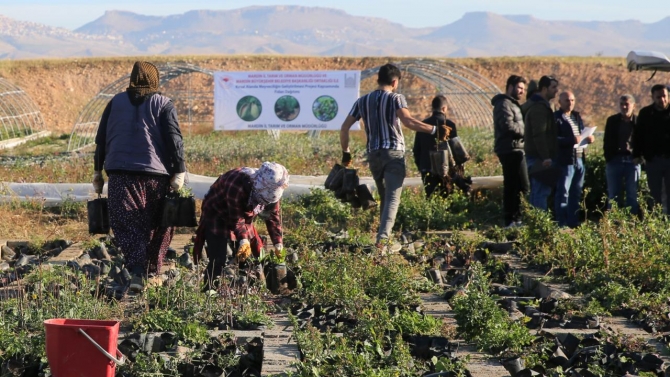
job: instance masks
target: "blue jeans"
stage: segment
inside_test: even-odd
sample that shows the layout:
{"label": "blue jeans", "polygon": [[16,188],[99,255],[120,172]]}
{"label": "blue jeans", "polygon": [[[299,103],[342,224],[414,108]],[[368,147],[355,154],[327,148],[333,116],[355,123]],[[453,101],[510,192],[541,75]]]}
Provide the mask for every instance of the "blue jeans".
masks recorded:
{"label": "blue jeans", "polygon": [[556,187],[555,202],[555,209],[556,219],[559,226],[577,227],[579,224],[579,219],[578,212],[583,190],[585,171],[583,158],[577,158],[576,162],[571,165],[558,165],[559,171],[559,179]]}
{"label": "blue jeans", "polygon": [[399,207],[403,184],[406,173],[404,151],[381,149],[368,152],[368,156],[369,166],[381,200],[380,223],[377,235],[377,241],[378,243],[389,238],[394,225],[397,212]]}
{"label": "blue jeans", "polygon": [[630,207],[631,213],[636,215],[639,211],[639,206],[637,198],[638,183],[641,172],[640,164],[633,164],[631,156],[616,156],[606,164],[606,174],[608,194],[608,209],[610,209],[612,201],[616,201],[619,207],[623,207],[622,190],[625,190],[625,206]]}
{"label": "blue jeans", "polygon": [[[530,181],[530,189],[529,202],[533,207],[547,211],[548,207],[547,200],[553,188],[552,186],[544,184],[531,176],[529,173]],[[532,167],[536,163],[541,163],[543,159],[534,156],[530,156],[526,155],[526,159],[527,165],[529,172]]]}

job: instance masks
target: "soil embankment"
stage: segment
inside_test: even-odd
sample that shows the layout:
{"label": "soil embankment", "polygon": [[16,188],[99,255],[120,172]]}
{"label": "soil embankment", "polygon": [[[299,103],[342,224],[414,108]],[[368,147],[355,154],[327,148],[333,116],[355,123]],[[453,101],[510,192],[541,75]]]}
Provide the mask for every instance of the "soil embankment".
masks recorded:
{"label": "soil embankment", "polygon": [[[529,58],[498,58],[450,59],[450,61],[461,64],[478,72],[492,81],[502,90],[509,74],[517,74],[536,79],[545,74],[552,74],[561,81],[560,89],[571,89],[575,94],[578,108],[592,124],[602,127],[607,116],[617,111],[617,99],[620,94],[632,93],[643,106],[650,103],[649,89],[655,83],[667,83],[667,76],[661,72],[653,81],[647,81],[650,73],[628,72],[623,58],[577,58],[571,57]],[[133,62],[139,58],[124,57],[120,58],[106,58],[0,61],[0,76],[9,80],[23,89],[31,96],[41,110],[48,129],[56,133],[69,133],[80,111],[102,88],[130,72]],[[364,69],[380,65],[390,61],[401,61],[405,58],[339,58],[252,56],[203,56],[187,57],[183,56],[167,57],[141,58],[157,62],[185,62],[213,70],[315,70]],[[413,111],[419,115],[425,115],[431,92],[424,106]]]}

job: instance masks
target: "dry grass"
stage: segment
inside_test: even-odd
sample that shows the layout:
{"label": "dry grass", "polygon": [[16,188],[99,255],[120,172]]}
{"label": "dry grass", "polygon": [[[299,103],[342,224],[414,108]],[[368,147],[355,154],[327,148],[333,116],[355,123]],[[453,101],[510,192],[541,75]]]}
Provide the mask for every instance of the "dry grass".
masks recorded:
{"label": "dry grass", "polygon": [[0,204],[0,239],[12,239],[29,240],[34,243],[39,244],[46,240],[61,239],[68,239],[74,241],[82,241],[90,239],[88,232],[86,216],[85,205],[75,205],[71,207],[73,213],[63,214],[61,209],[43,207],[41,201],[25,202],[21,203],[17,201],[9,203]]}

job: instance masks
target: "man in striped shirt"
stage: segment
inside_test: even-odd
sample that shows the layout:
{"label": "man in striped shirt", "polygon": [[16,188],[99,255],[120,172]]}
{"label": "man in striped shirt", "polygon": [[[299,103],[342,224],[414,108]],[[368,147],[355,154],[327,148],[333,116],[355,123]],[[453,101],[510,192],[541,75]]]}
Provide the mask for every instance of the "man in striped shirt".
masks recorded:
{"label": "man in striped shirt", "polygon": [[399,205],[403,182],[406,174],[405,169],[405,147],[401,124],[417,132],[423,132],[435,135],[438,128],[422,122],[412,117],[407,107],[406,99],[402,94],[394,93],[401,78],[401,71],[391,63],[380,67],[378,75],[378,88],[374,91],[359,98],[355,103],[341,127],[340,136],[341,145],[343,152],[342,165],[350,166],[352,162],[352,157],[349,146],[349,131],[355,122],[362,118],[367,139],[366,146],[370,168],[381,200],[380,226],[377,233],[376,246],[380,249],[389,244],[389,240]]}
{"label": "man in striped shirt", "polygon": [[[574,111],[575,99],[573,92],[567,91],[560,94],[559,99],[560,109],[554,113],[557,126],[558,142],[557,165],[559,173],[555,196],[555,215],[559,226],[577,227],[579,223],[578,211],[583,189],[585,172],[584,161],[584,146],[578,146],[582,141],[580,136],[585,126],[579,113]],[[585,142],[591,144],[595,138],[591,134]]]}

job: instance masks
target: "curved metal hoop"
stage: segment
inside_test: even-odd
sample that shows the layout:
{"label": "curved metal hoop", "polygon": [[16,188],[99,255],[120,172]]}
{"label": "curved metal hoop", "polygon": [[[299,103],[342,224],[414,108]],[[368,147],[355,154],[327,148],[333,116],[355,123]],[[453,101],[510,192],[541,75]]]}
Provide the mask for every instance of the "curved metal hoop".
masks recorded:
{"label": "curved metal hoop", "polygon": [[0,141],[3,140],[25,137],[41,131],[45,131],[45,124],[40,111],[29,95],[20,88],[5,79],[0,78]]}

